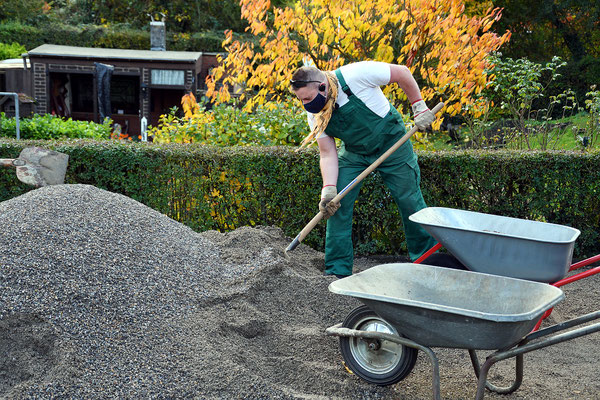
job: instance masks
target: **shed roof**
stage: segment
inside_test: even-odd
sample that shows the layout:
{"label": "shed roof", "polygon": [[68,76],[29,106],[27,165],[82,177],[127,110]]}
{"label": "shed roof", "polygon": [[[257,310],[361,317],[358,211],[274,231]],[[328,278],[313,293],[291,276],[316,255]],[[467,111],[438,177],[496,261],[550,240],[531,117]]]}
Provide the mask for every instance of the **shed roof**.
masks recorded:
{"label": "shed roof", "polygon": [[[6,59],[0,61],[0,70],[13,69],[24,69],[25,65],[23,59]],[[29,60],[26,60],[27,64],[27,68],[30,65]]]}
{"label": "shed roof", "polygon": [[97,48],[66,46],[61,45],[43,44],[28,52],[28,56],[40,56],[85,59],[109,59],[132,60],[157,61],[194,62],[202,57],[202,52],[170,51],[135,50],[125,49]]}

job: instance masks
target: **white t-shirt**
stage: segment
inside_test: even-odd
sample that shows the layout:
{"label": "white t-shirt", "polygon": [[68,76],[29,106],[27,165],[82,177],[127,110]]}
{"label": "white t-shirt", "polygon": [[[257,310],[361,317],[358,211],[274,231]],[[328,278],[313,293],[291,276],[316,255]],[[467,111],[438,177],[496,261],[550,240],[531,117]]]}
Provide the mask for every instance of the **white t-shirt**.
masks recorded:
{"label": "white t-shirt", "polygon": [[[364,61],[350,64],[340,67],[340,71],[352,93],[356,96],[371,110],[382,118],[386,116],[390,109],[390,105],[389,101],[383,93],[380,86],[389,84],[391,76],[390,66],[386,63],[373,61]],[[338,97],[336,103],[340,108],[349,101],[348,96],[344,93],[340,84],[338,82]],[[314,114],[307,112],[308,121],[311,131],[314,126]],[[328,136],[323,132],[317,137],[319,138]]]}

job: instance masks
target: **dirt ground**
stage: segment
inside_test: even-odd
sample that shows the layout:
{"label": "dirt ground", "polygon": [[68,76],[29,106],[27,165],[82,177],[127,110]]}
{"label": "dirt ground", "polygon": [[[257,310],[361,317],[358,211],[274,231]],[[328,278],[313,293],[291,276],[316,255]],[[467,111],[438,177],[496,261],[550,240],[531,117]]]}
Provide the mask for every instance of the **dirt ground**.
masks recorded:
{"label": "dirt ground", "polygon": [[[281,386],[282,392],[298,398],[329,398],[432,399],[430,360],[420,352],[415,368],[406,379],[395,385],[384,387],[370,385],[348,372],[343,366],[337,338],[323,336],[324,329],[340,321],[359,303],[327,291],[327,286],[331,279],[320,276],[320,271],[323,267],[323,254],[304,247],[290,253],[291,259],[282,261],[274,271],[253,284],[249,293],[214,306],[220,311],[207,310],[205,316],[232,314],[234,326],[226,325],[251,341],[265,343],[257,346],[246,346],[238,352],[256,360],[257,370],[270,377],[270,382]],[[507,396],[487,392],[485,398],[520,399],[600,399],[600,383],[597,378],[597,361],[600,354],[600,332],[525,354],[524,381],[519,391]],[[440,363],[441,393],[443,399],[474,399],[477,383],[467,350],[435,348]],[[542,327],[548,326],[596,310],[600,294],[597,277],[590,277],[563,287],[567,299],[558,305]],[[246,228],[226,234],[213,234],[212,238],[216,243],[226,241],[228,251],[239,256],[248,248],[254,248],[254,240],[265,240],[265,245],[283,249],[290,242],[275,228],[253,229],[254,233],[248,236],[250,230]],[[506,386],[514,375],[514,358],[497,364],[490,372],[490,381]],[[393,262],[404,262],[403,258],[374,257],[355,259],[355,273],[379,264]],[[480,351],[480,360],[492,352]],[[289,382],[291,374],[297,374],[297,378]],[[241,313],[247,316],[240,320]]]}
{"label": "dirt ground", "polygon": [[[342,321],[360,303],[355,299],[331,293],[327,288],[334,278],[323,276],[324,254],[302,244],[286,257],[283,251],[292,240],[275,227],[244,227],[228,233],[192,231],[134,201],[88,186],[68,185],[60,188],[35,191],[0,206],[0,216],[6,228],[0,260],[0,398],[186,398],[209,399],[432,399],[430,360],[420,352],[413,373],[394,386],[380,387],[369,384],[345,370],[337,338],[325,336],[325,329]],[[596,333],[526,354],[523,382],[520,389],[509,396],[486,393],[485,399],[600,399],[600,382],[597,378],[600,349],[600,333]],[[476,391],[476,379],[466,350],[435,348],[440,364],[442,399],[473,399]],[[596,310],[599,303],[598,275],[564,286],[566,299],[557,306],[544,327]],[[514,361],[503,362],[494,367],[489,375],[493,383],[508,383],[513,375]],[[355,273],[382,263],[405,262],[402,258],[372,257],[355,259]],[[142,236],[164,235],[160,240],[139,242]],[[495,296],[491,293],[474,293],[474,297]],[[31,223],[25,218],[37,209]],[[49,231],[44,226],[61,228]]]}

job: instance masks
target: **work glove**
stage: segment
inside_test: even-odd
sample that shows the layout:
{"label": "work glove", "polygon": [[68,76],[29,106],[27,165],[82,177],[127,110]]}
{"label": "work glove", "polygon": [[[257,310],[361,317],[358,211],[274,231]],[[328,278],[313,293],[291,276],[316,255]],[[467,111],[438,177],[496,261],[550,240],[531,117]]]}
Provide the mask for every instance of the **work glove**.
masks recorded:
{"label": "work glove", "polygon": [[327,185],[322,188],[321,199],[319,205],[319,209],[323,214],[325,219],[327,219],[333,215],[337,210],[340,206],[340,204],[331,202],[332,199],[337,196],[337,190],[336,186],[332,185]]}
{"label": "work glove", "polygon": [[415,125],[419,131],[424,131],[428,129],[435,120],[435,116],[429,109],[424,101],[421,99],[412,104],[412,108],[414,119]]}

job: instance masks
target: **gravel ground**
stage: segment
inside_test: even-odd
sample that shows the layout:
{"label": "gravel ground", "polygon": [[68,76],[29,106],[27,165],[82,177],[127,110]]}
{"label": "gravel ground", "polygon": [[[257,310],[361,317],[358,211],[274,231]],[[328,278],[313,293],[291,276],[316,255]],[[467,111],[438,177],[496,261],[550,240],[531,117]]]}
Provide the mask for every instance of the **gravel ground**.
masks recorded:
{"label": "gravel ground", "polygon": [[[287,259],[282,252],[291,240],[275,227],[242,228],[226,234],[211,231],[200,234],[131,199],[86,185],[62,185],[37,189],[0,204],[0,222],[4,228],[0,238],[0,399],[42,398],[355,399],[431,399],[429,361],[420,354],[415,370],[402,382],[385,388],[367,384],[344,370],[336,339],[324,335],[325,328],[343,320],[347,313],[358,305],[357,300],[329,293],[327,287],[332,278],[322,276],[323,254],[301,244]],[[526,355],[524,384],[518,392],[507,397],[488,393],[485,398],[522,399],[599,399],[600,387],[596,375],[600,334],[594,334]],[[466,351],[439,349],[443,399],[473,399],[476,384]],[[565,287],[567,301],[557,307],[549,322],[554,323],[595,309],[600,297],[593,277]],[[395,259],[357,258],[354,270],[359,271]],[[502,365],[490,375],[494,380],[511,374],[508,366]]]}

